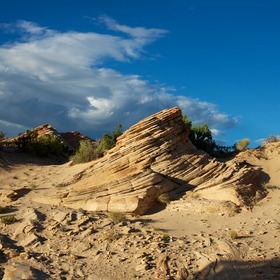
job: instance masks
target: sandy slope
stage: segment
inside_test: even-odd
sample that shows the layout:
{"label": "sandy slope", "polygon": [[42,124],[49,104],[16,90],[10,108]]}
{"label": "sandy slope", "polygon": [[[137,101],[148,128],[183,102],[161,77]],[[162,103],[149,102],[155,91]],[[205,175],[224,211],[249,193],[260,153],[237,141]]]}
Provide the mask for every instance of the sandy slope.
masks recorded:
{"label": "sandy slope", "polygon": [[[60,190],[63,196],[63,182],[84,169],[88,164],[72,166],[67,162],[38,159],[24,153],[0,152],[0,180],[1,206],[6,208],[0,216],[15,215],[18,221],[10,225],[0,224],[0,274],[6,279],[28,279],[26,278],[16,278],[16,274],[29,275],[30,279],[206,279],[276,279],[280,274],[280,219],[280,143],[276,142],[260,150],[249,150],[238,155],[237,159],[261,167],[267,175],[269,194],[257,204],[252,203],[252,209],[242,209],[241,213],[232,215],[223,209],[200,207],[203,202],[197,197],[190,197],[186,200],[173,201],[162,211],[149,213],[140,217],[127,216],[125,221],[115,224],[103,213],[91,213],[38,203],[35,198]],[[236,239],[230,238],[234,233],[238,234]],[[188,278],[183,277],[184,271]]]}

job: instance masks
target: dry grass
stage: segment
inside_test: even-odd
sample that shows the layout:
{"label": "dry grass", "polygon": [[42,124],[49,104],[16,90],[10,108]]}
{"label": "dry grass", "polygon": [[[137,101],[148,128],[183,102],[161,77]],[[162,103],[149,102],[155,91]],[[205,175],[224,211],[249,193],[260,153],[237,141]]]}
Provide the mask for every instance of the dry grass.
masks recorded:
{"label": "dry grass", "polygon": [[123,213],[119,212],[109,212],[108,217],[116,224],[121,222],[125,219],[125,215]]}
{"label": "dry grass", "polygon": [[0,223],[2,223],[6,225],[15,223],[17,220],[15,216],[13,215],[6,215],[8,216],[4,216],[0,217]]}
{"label": "dry grass", "polygon": [[236,146],[235,146],[237,151],[241,151],[245,150],[250,143],[250,140],[247,138],[239,140],[236,144]]}
{"label": "dry grass", "polygon": [[229,236],[232,240],[236,240],[238,237],[238,233],[234,230],[230,230],[229,232]]}
{"label": "dry grass", "polygon": [[164,193],[160,194],[157,198],[157,200],[160,204],[167,205],[170,203],[170,198],[168,194],[167,193]]}
{"label": "dry grass", "polygon": [[110,243],[121,238],[121,234],[119,232],[114,229],[111,229],[107,231],[104,237],[105,240]]}

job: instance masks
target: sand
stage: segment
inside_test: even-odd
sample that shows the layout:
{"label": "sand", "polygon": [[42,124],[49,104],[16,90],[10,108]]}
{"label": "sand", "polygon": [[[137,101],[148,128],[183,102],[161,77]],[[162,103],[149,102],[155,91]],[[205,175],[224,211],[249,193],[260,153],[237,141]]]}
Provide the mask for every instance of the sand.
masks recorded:
{"label": "sand", "polygon": [[17,222],[10,224],[0,223],[0,276],[4,279],[135,279],[279,279],[280,271],[280,214],[280,154],[279,144],[273,144],[269,149],[257,152],[249,150],[239,155],[239,160],[244,160],[253,165],[261,167],[266,174],[266,185],[268,192],[266,197],[247,208],[242,208],[240,213],[229,213],[223,210],[211,211],[206,207],[198,211],[201,202],[199,198],[193,197],[188,200],[173,201],[166,207],[158,206],[142,216],[125,215],[120,222],[104,213],[94,213],[36,202],[36,198],[55,193],[63,188],[63,182],[86,168],[88,164],[72,165],[64,159],[40,159],[27,154],[13,151],[0,151],[0,194],[2,211],[0,218],[9,215],[15,215]]}

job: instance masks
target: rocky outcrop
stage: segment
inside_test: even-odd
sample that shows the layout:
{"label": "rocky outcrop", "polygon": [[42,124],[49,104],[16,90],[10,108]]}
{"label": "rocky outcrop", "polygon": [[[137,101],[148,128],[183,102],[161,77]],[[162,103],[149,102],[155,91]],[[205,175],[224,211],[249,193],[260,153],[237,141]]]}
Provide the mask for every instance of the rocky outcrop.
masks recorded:
{"label": "rocky outcrop", "polygon": [[30,132],[30,131],[34,132],[34,136],[35,134],[37,138],[39,138],[44,135],[49,135],[54,136],[60,139],[61,142],[67,147],[69,147],[74,150],[78,148],[81,140],[85,140],[89,141],[93,144],[97,143],[96,142],[96,141],[78,132],[74,131],[62,133],[59,132],[49,124],[43,124],[31,130],[27,132],[25,132],[14,138],[6,138],[4,142],[5,143],[10,143],[8,144],[16,143],[21,139],[23,139],[27,137]]}
{"label": "rocky outcrop", "polygon": [[116,147],[111,150],[102,158],[92,162],[84,171],[78,174],[69,182],[70,186],[64,192],[60,201],[64,206],[95,211],[110,211],[131,212],[143,214],[155,204],[162,193],[173,191],[185,193],[190,190],[197,193],[201,198],[222,201],[230,201],[238,205],[247,205],[257,193],[261,170],[246,164],[233,161],[226,163],[222,163],[212,158],[208,154],[196,149],[188,139],[189,130],[183,123],[181,109],[177,108],[166,109],[146,118],[130,128],[122,135],[118,139]]}
{"label": "rocky outcrop", "polygon": [[60,133],[60,135],[63,140],[65,144],[66,145],[74,149],[77,149],[79,146],[81,140],[83,140],[90,141],[93,145],[97,142],[96,141],[88,137],[87,136],[75,131],[70,131],[72,132]]}
{"label": "rocky outcrop", "polygon": [[[50,135],[60,137],[59,132],[49,124],[45,124],[38,126],[31,130],[32,131],[36,133],[38,138],[39,138],[44,135]],[[28,134],[28,132],[25,132],[21,134],[17,137],[12,139],[15,141],[19,139],[27,136]]]}

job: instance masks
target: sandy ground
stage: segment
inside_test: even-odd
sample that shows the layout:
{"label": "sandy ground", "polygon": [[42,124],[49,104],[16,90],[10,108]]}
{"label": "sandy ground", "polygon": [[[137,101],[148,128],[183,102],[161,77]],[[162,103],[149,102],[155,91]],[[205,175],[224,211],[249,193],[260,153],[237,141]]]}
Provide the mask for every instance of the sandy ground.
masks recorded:
{"label": "sandy ground", "polygon": [[[9,215],[15,215],[17,222],[10,224],[0,223],[0,276],[4,279],[144,279],[279,279],[280,269],[280,155],[274,154],[270,157],[256,157],[248,153],[244,156],[248,163],[262,167],[269,176],[267,184],[268,195],[249,209],[242,209],[241,213],[232,216],[222,212],[195,211],[183,200],[173,201],[164,209],[158,210],[163,207],[159,206],[143,216],[137,217],[128,215],[120,222],[104,213],[89,213],[81,210],[72,210],[57,206],[41,204],[34,200],[39,197],[58,191],[65,181],[85,168],[87,164],[71,166],[67,161],[53,159],[39,159],[24,153],[16,153],[12,151],[0,152],[0,194],[2,211],[0,218]],[[199,202],[199,198],[192,198],[192,205]]]}

